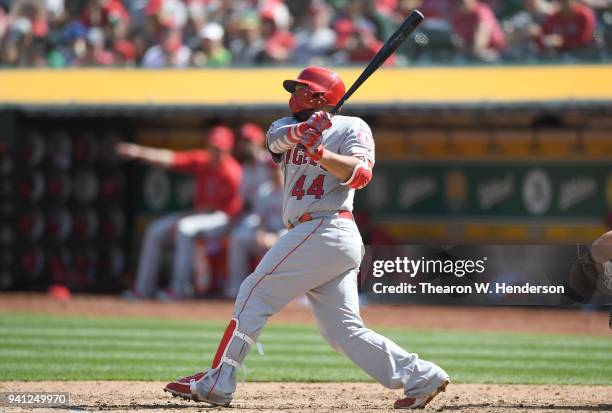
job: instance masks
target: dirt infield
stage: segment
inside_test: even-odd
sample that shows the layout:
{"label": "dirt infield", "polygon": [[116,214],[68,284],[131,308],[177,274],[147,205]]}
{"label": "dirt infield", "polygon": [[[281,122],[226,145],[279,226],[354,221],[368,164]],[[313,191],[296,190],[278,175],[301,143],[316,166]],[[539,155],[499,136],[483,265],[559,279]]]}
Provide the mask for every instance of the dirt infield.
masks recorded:
{"label": "dirt infield", "polygon": [[[45,412],[72,411],[77,412],[140,412],[144,411],[169,413],[174,412],[188,413],[208,411],[271,412],[314,412],[318,413],[344,411],[353,412],[393,411],[392,404],[401,392],[388,390],[377,384],[359,383],[251,383],[239,384],[232,410],[209,407],[205,404],[173,398],[160,390],[165,383],[153,382],[5,382],[0,384],[0,391],[29,391],[66,392],[70,394],[69,405],[64,408],[42,409],[4,408],[0,407],[1,411],[18,412],[24,411]],[[612,411],[612,387],[577,386],[473,385],[449,385],[447,391],[434,399],[425,411],[448,412],[499,412],[503,413],[576,412]]]}
{"label": "dirt infield", "polygon": [[[608,327],[608,314],[604,312],[564,310],[520,307],[451,307],[417,306],[368,306],[361,309],[365,324],[376,327],[386,327],[428,329],[468,330],[522,332],[581,334],[611,336],[612,332]],[[197,320],[212,320],[227,321],[231,316],[233,305],[227,301],[193,301],[166,303],[147,301],[129,302],[113,296],[75,296],[67,301],[58,301],[45,294],[0,294],[0,311],[21,311],[54,314],[70,314],[100,316],[126,316]],[[271,323],[285,324],[290,323],[302,323],[313,324],[314,320],[308,307],[302,300],[296,300],[281,312],[270,319]]]}

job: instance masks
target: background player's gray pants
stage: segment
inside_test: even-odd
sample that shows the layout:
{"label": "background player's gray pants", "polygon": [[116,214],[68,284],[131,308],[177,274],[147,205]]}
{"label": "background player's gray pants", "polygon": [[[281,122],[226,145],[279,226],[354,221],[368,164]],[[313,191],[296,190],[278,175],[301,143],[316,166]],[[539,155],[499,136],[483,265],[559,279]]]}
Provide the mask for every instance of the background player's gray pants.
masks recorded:
{"label": "background player's gray pants", "polygon": [[[359,312],[357,273],[363,254],[363,244],[355,223],[346,219],[319,218],[299,225],[283,236],[266,254],[254,272],[242,284],[234,309],[234,315],[239,321],[238,330],[256,340],[269,317],[279,311],[296,296],[306,293],[318,322],[322,335],[331,346],[347,356],[373,378],[388,388],[403,388],[408,396],[419,397],[431,394],[448,375],[433,363],[419,359],[418,355],[407,352],[388,339],[364,327]],[[236,368],[224,363],[196,384],[197,391],[204,397],[213,397],[219,401],[230,401],[236,385]],[[251,348],[243,341],[234,337],[226,354],[228,358],[242,362]]]}
{"label": "background player's gray pants", "polygon": [[[257,245],[256,240],[256,231],[260,226],[262,219],[258,214],[252,213],[242,218],[232,230],[229,236],[228,257],[227,265],[228,271],[228,283],[225,289],[224,293],[226,297],[236,298],[242,283],[250,271],[251,265],[251,260],[266,253],[266,248]],[[284,229],[276,234],[285,233]]]}
{"label": "background player's gray pants", "polygon": [[158,283],[160,261],[164,251],[164,247],[174,236],[174,250],[172,278],[170,288],[180,294],[184,292],[186,285],[191,278],[192,273],[194,237],[201,235],[209,240],[217,239],[224,235],[229,225],[229,218],[225,213],[217,211],[212,213],[198,214],[188,214],[184,212],[167,215],[152,222],[146,230],[142,244],[135,286],[136,291],[145,296],[150,296],[154,293]]}
{"label": "background player's gray pants", "polygon": [[257,246],[255,242],[255,233],[258,226],[260,225],[261,219],[259,215],[253,213],[243,217],[230,233],[229,239],[227,269],[228,267],[228,283],[224,292],[227,297],[236,298],[241,284],[249,272],[250,266],[250,259],[255,254],[262,253]]}

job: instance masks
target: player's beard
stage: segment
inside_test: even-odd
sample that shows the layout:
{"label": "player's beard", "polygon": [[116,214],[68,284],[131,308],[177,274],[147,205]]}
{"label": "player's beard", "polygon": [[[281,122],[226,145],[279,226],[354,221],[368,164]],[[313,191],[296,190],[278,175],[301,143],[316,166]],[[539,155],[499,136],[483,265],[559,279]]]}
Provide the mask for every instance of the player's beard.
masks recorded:
{"label": "player's beard", "polygon": [[298,121],[303,122],[309,119],[312,114],[318,111],[323,111],[327,112],[332,111],[330,110],[334,108],[331,106],[324,106],[324,107],[308,109],[295,113],[293,113],[293,117]]}
{"label": "player's beard", "polygon": [[309,109],[294,113],[293,112],[293,116],[297,121],[302,122],[306,121],[315,111],[315,109]]}

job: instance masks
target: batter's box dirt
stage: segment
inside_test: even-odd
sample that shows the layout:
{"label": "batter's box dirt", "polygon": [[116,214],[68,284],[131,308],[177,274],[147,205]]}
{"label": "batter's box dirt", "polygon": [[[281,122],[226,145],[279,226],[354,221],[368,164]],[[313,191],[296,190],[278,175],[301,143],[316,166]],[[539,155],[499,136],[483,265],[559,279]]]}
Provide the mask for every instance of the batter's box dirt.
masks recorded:
{"label": "batter's box dirt", "polygon": [[[0,391],[25,391],[68,392],[70,396],[70,405],[64,408],[0,408],[2,412],[18,412],[25,411],[38,413],[66,411],[79,412],[174,412],[187,413],[218,411],[247,413],[254,412],[370,412],[393,411],[392,404],[399,395],[399,391],[391,391],[373,383],[249,383],[239,384],[237,396],[230,408],[209,407],[205,404],[186,401],[169,396],[161,390],[166,383],[156,382],[4,382],[0,383]],[[437,397],[425,410],[431,412],[499,412],[516,413],[523,412],[536,413],[585,412],[612,411],[612,386],[502,385],[480,385],[450,384],[446,392]]]}

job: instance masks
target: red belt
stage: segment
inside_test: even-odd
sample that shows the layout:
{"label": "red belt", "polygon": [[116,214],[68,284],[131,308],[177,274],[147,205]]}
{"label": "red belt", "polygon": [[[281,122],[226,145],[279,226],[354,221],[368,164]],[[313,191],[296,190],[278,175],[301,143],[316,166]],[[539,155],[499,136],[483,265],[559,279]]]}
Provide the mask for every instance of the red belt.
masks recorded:
{"label": "red belt", "polygon": [[[339,218],[349,219],[354,221],[353,215],[351,211],[341,210],[337,211],[338,217]],[[310,213],[306,213],[304,214],[298,218],[298,222],[301,223],[307,222],[312,220],[313,218],[312,214]],[[290,229],[294,228],[294,225],[290,224],[288,226],[289,230]]]}

